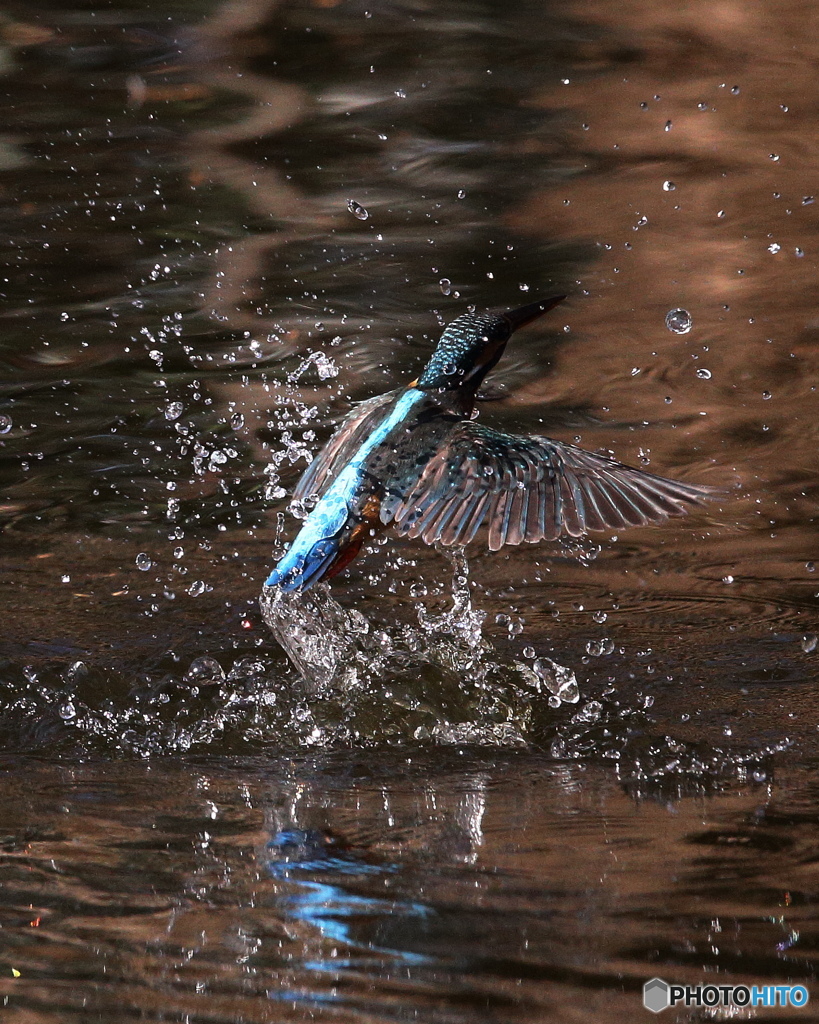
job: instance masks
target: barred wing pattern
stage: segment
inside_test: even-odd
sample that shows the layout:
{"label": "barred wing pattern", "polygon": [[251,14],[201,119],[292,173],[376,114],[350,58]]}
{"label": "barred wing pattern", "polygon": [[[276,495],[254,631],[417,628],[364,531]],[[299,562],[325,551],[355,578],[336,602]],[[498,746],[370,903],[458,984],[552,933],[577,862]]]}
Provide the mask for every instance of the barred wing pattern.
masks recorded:
{"label": "barred wing pattern", "polygon": [[444,447],[434,456],[402,499],[394,499],[382,512],[382,519],[391,515],[400,534],[447,546],[465,545],[473,539],[481,526],[487,523],[489,550],[499,550],[504,545],[557,539],[560,535],[579,536],[589,532],[643,525],[685,513],[687,505],[703,503],[714,493],[708,488],[678,483],[619,463],[611,459],[545,437],[504,434],[468,421],[456,427]]}
{"label": "barred wing pattern", "polygon": [[359,404],[346,416],[328,442],[314,458],[296,485],[293,496],[297,500],[304,500],[314,494],[321,496],[332,481],[350,460],[356,451],[378,423],[385,417],[387,408],[403,389],[399,389],[369,399]]}

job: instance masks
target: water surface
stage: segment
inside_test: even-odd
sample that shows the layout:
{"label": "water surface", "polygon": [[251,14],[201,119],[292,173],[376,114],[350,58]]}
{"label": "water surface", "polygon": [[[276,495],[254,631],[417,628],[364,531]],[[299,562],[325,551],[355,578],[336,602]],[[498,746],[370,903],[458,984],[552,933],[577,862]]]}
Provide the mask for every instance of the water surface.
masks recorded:
{"label": "water surface", "polygon": [[[6,595],[0,653],[0,731],[5,752],[3,990],[16,1020],[166,1020],[632,1020],[646,977],[691,982],[716,971],[735,981],[812,980],[817,646],[816,506],[817,385],[816,14],[808,4],[560,4],[421,3],[113,3],[10,5],[0,26],[3,120],[1,145],[0,556]],[[674,478],[724,487],[726,497],[685,519],[571,546],[467,552],[467,564],[389,535],[309,603],[272,612],[257,599],[274,558],[298,527],[286,497],[309,457],[354,402],[413,378],[444,323],[471,305],[507,308],[559,290],[571,298],[548,318],[515,336],[481,403],[481,418],[503,429],[546,433]]]}

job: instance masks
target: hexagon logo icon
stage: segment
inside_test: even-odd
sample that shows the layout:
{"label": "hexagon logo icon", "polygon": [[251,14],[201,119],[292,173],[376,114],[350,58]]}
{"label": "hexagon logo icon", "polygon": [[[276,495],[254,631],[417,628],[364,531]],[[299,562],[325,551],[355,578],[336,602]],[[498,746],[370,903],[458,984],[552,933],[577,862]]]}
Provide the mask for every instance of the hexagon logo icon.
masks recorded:
{"label": "hexagon logo icon", "polygon": [[658,1013],[670,1006],[670,987],[668,983],[656,976],[645,983],[643,989],[643,1003],[645,1008],[654,1013]]}

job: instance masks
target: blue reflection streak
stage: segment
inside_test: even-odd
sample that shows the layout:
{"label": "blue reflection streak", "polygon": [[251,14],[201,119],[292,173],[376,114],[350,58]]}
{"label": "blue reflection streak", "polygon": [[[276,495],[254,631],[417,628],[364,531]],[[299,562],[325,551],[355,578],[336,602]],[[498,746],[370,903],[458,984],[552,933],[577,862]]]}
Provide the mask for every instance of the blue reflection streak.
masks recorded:
{"label": "blue reflection streak", "polygon": [[[434,912],[426,905],[412,901],[383,899],[353,894],[341,884],[310,879],[310,874],[349,876],[351,880],[365,875],[382,876],[395,873],[400,868],[395,864],[371,864],[330,852],[330,839],[321,831],[291,829],[278,832],[267,846],[269,856],[267,867],[272,877],[296,883],[302,892],[281,896],[279,904],[285,915],[315,927],[322,938],[364,954],[388,957],[400,965],[417,966],[434,962],[434,958],[405,950],[358,940],[353,933],[353,919],[428,918]],[[333,958],[305,961],[304,966],[310,970],[325,972],[361,964],[361,957]],[[278,993],[270,998],[292,999],[292,993]]]}

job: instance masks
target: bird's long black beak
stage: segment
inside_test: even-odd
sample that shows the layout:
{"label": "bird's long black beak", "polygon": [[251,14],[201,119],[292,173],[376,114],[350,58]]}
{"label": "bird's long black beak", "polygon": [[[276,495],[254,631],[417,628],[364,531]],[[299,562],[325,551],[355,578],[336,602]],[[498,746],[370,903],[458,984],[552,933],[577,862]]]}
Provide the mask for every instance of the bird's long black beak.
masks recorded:
{"label": "bird's long black beak", "polygon": [[566,299],[566,295],[559,295],[540,300],[502,314],[503,320],[507,321],[512,332],[532,322]]}

